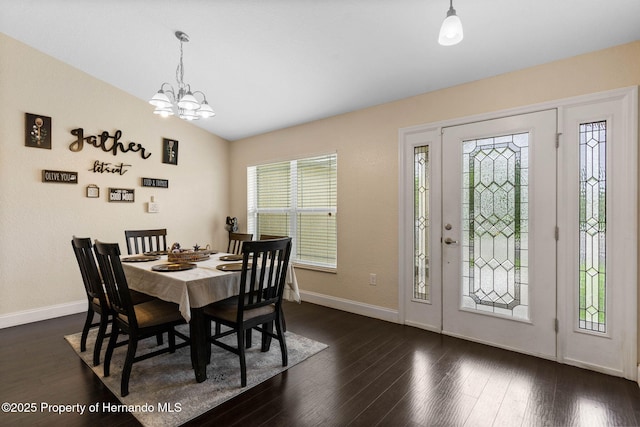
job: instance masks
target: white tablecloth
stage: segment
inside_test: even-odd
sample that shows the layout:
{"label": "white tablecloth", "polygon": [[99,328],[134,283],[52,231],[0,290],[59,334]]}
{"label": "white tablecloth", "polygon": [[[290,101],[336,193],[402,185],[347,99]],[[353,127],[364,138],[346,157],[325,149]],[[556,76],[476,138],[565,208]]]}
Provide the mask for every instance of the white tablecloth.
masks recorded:
{"label": "white tablecloth", "polygon": [[[150,269],[155,265],[166,263],[168,257],[162,256],[159,260],[147,262],[122,262],[123,268],[130,288],[178,304],[181,313],[187,322],[191,319],[191,307],[199,308],[235,295],[239,293],[240,272],[225,272],[218,270],[215,266],[229,262],[220,261],[220,256],[229,255],[225,253],[212,254],[209,260],[197,262],[197,268],[189,270],[170,272],[157,272]],[[289,264],[283,298],[292,301],[300,302],[300,298],[297,281],[293,267]]]}

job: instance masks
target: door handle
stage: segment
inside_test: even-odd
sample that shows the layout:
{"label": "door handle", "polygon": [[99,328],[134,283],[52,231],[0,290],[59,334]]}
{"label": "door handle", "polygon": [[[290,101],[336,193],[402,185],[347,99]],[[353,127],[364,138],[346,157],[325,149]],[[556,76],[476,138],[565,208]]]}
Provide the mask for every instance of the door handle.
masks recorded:
{"label": "door handle", "polygon": [[448,245],[455,244],[459,243],[457,241],[452,239],[449,237],[448,237],[444,239],[444,243]]}

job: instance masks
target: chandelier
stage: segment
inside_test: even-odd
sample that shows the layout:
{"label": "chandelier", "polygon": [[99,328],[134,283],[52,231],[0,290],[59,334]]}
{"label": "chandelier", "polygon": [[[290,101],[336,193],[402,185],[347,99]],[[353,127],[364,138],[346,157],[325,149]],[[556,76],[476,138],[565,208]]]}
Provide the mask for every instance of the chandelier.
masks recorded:
{"label": "chandelier", "polygon": [[442,24],[439,35],[439,45],[448,46],[454,45],[462,41],[463,37],[463,30],[461,21],[452,5],[452,0],[450,0],[450,7],[447,13],[447,16]]}
{"label": "chandelier", "polygon": [[[212,117],[215,113],[208,103],[203,92],[199,91],[192,92],[190,85],[184,82],[183,47],[183,43],[189,42],[189,36],[181,31],[176,31],[175,35],[180,42],[180,60],[176,70],[177,92],[170,84],[166,82],[162,84],[158,92],[150,99],[149,103],[155,106],[154,114],[157,114],[163,117],[171,116],[177,113],[180,118],[189,121]],[[196,95],[202,95],[202,101],[198,101]]]}

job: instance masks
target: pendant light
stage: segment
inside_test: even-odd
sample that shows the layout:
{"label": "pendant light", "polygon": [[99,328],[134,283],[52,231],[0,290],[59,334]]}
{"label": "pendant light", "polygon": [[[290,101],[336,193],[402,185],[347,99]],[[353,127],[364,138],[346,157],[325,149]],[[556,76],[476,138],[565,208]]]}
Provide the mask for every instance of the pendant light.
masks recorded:
{"label": "pendant light", "polygon": [[[175,36],[180,42],[180,59],[176,71],[177,89],[175,89],[168,83],[163,83],[160,89],[152,98],[149,103],[156,107],[153,113],[165,117],[173,115],[177,112],[180,118],[189,121],[212,117],[215,113],[208,103],[204,94],[200,91],[192,92],[190,85],[184,82],[183,48],[183,43],[190,41],[188,35],[181,31],[176,31]],[[202,95],[202,101],[200,102],[195,95]]]}
{"label": "pendant light", "polygon": [[438,41],[440,45],[447,46],[451,46],[459,43],[463,38],[463,30],[461,21],[452,5],[452,0],[450,0],[450,7],[447,13],[447,16],[443,22],[440,31]]}

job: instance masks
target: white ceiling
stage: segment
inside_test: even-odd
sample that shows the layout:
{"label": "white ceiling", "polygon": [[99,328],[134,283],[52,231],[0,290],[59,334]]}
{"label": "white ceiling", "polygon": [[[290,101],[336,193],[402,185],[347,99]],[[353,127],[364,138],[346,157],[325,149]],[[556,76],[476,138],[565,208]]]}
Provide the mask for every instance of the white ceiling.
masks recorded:
{"label": "white ceiling", "polygon": [[195,90],[204,91],[217,116],[195,124],[230,141],[499,74],[640,39],[640,0],[454,0],[454,6],[464,25],[465,39],[458,46],[442,47],[437,42],[439,27],[450,5],[447,0],[66,0],[0,0],[0,31],[139,98],[147,101],[165,80],[175,86],[175,73],[179,58],[179,43],[173,32],[183,30],[192,40],[184,45],[184,79]]}

